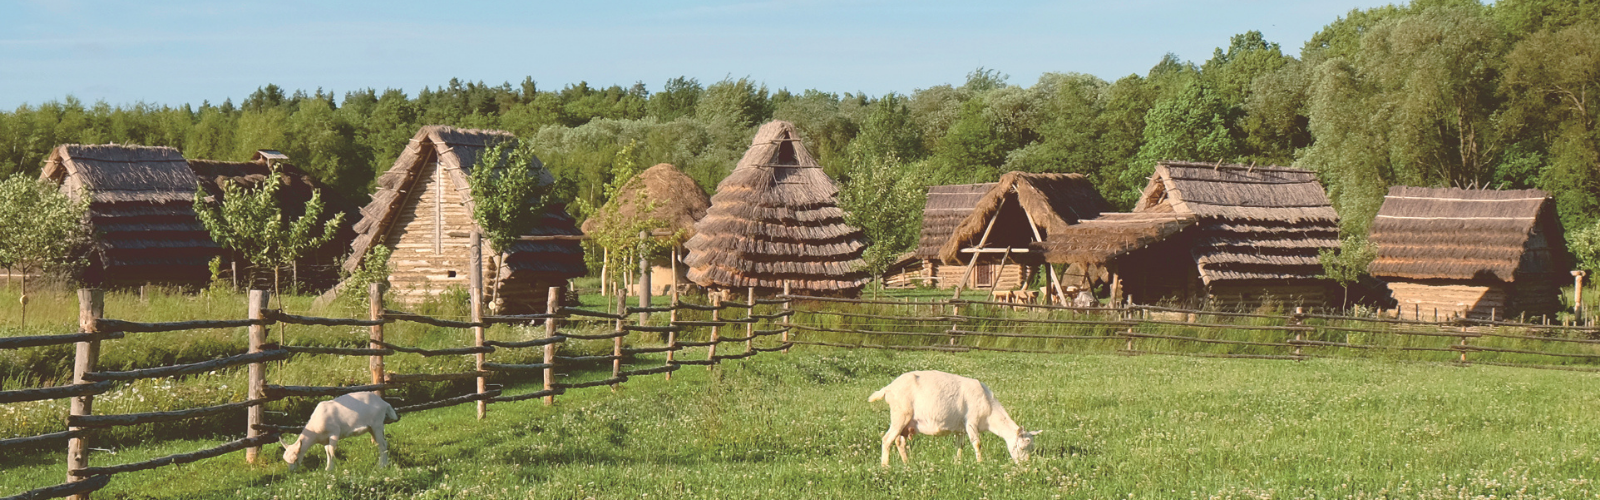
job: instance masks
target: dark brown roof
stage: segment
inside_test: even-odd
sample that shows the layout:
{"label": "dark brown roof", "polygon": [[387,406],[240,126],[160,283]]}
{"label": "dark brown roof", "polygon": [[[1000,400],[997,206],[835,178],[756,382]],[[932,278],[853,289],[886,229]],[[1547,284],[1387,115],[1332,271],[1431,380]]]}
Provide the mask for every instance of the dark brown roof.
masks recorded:
{"label": "dark brown roof", "polygon": [[1298,168],[1271,166],[1262,167],[1168,161],[1159,163],[1135,210],[1139,213],[1175,213],[1197,215],[1195,247],[1191,251],[1205,284],[1227,280],[1320,281],[1323,272],[1318,255],[1321,250],[1338,247],[1338,217],[1313,171]]}
{"label": "dark brown roof", "polygon": [[207,264],[220,251],[192,210],[197,182],[181,152],[173,148],[120,145],[89,145],[67,144],[53,148],[40,177],[60,184],[65,192],[75,196],[82,192],[90,196],[90,223],[95,233],[94,248],[99,269],[91,270],[91,280],[105,283],[132,284],[147,282],[176,283],[199,283],[209,278]]}
{"label": "dark brown roof", "polygon": [[[1081,220],[1097,217],[1101,212],[1109,209],[1109,205],[1088,180],[1082,174],[1038,174],[1019,172],[1006,173],[978,200],[970,214],[956,227],[940,249],[940,259],[952,263],[959,262],[961,249],[979,244],[991,218],[1000,212],[1008,199],[1023,208],[1026,215],[1032,218],[1028,221],[1046,237]],[[1033,239],[1030,233],[1024,240]]]}
{"label": "dark brown roof", "polygon": [[[583,232],[594,232],[607,217],[615,217],[624,224],[631,225],[643,217],[657,220],[666,224],[669,232],[686,230],[685,238],[692,237],[694,224],[704,217],[710,205],[710,200],[695,181],[670,164],[662,163],[645,170],[626,182],[615,198],[609,200],[601,210],[582,224]],[[649,213],[641,214],[648,207]]]}
{"label": "dark brown roof", "polygon": [[937,259],[940,250],[958,225],[970,215],[980,199],[996,184],[994,183],[930,186],[927,195],[919,245],[909,256],[919,259]]}
{"label": "dark brown roof", "polygon": [[[352,270],[358,267],[372,245],[381,243],[402,207],[417,175],[430,160],[436,159],[439,165],[466,204],[468,213],[472,211],[472,198],[469,178],[471,170],[486,147],[496,142],[517,140],[511,133],[494,130],[458,129],[447,126],[423,126],[399,156],[390,170],[379,176],[376,182],[378,187],[369,204],[360,210],[363,217],[355,226],[357,236],[352,244],[352,253],[345,262],[345,269]],[[523,271],[565,278],[582,276],[587,273],[580,244],[574,240],[560,241],[516,242],[506,263],[512,272]],[[562,206],[553,204],[549,207],[542,221],[529,232],[528,236],[581,235],[574,220],[563,211]],[[535,158],[535,171],[546,184],[554,180]]]}
{"label": "dark brown roof", "polygon": [[1039,251],[1043,251],[1046,262],[1103,266],[1116,258],[1164,239],[1195,223],[1196,218],[1189,214],[1159,213],[1102,213],[1098,218],[1084,220],[1051,233],[1045,242],[1033,245]]}
{"label": "dark brown roof", "polygon": [[860,257],[864,247],[860,231],[845,224],[844,211],[836,206],[837,188],[802,143],[798,131],[789,122],[773,121],[762,126],[732,173],[720,183],[705,217],[695,224],[696,235],[686,242],[689,279],[703,286],[781,288],[787,280],[795,290],[854,294],[869,280]]}
{"label": "dark brown roof", "polygon": [[[282,174],[278,199],[286,216],[297,217],[304,215],[304,208],[314,192],[319,192],[324,205],[322,217],[326,219],[336,213],[345,214],[335,237],[320,248],[301,259],[302,275],[309,269],[319,267],[342,257],[356,236],[353,226],[359,216],[358,207],[311,175],[287,162],[287,156],[272,150],[260,150],[250,162],[236,162],[190,159],[188,164],[205,193],[219,204],[225,199],[225,184],[232,183],[247,191],[257,188],[275,168]],[[334,270],[329,269],[330,280]]]}
{"label": "dark brown roof", "polygon": [[1518,272],[1564,272],[1567,260],[1562,229],[1554,211],[1554,200],[1541,190],[1514,190],[1500,191],[1396,186],[1390,189],[1372,225],[1369,240],[1377,246],[1377,258],[1367,267],[1370,273],[1381,278],[1514,281]]}

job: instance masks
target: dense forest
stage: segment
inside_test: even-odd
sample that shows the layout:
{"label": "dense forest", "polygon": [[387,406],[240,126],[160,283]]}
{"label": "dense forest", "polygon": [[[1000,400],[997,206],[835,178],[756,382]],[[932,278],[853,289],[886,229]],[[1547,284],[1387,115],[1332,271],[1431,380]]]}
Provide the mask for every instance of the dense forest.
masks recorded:
{"label": "dense forest", "polygon": [[0,175],[37,175],[50,148],[59,143],[128,143],[177,147],[189,158],[245,160],[257,149],[279,149],[347,197],[364,202],[375,175],[387,168],[421,124],[504,129],[528,140],[558,179],[558,196],[598,207],[615,172],[660,162],[677,164],[709,190],[735,165],[758,125],[773,118],[794,121],[828,173],[841,181],[845,206],[874,208],[854,211],[853,219],[874,239],[868,260],[876,267],[914,242],[923,186],[992,181],[1007,170],[1084,173],[1114,204],[1127,209],[1159,159],[1294,165],[1317,170],[1352,237],[1361,237],[1390,185],[1545,189],[1556,197],[1571,247],[1588,257],[1600,236],[1600,141],[1596,122],[1600,101],[1600,0],[1503,0],[1487,6],[1472,0],[1418,0],[1407,5],[1352,11],[1316,32],[1295,57],[1254,31],[1237,35],[1199,64],[1165,56],[1146,73],[1109,81],[1078,73],[1048,73],[1028,86],[1013,84],[1001,71],[979,68],[960,83],[880,96],[784,89],[741,78],[706,83],[682,76],[653,91],[643,83],[600,88],[580,83],[549,91],[531,79],[496,86],[455,80],[410,96],[400,90],[292,91],[268,84],[241,101],[191,106],[86,104],[72,97],[0,113]]}

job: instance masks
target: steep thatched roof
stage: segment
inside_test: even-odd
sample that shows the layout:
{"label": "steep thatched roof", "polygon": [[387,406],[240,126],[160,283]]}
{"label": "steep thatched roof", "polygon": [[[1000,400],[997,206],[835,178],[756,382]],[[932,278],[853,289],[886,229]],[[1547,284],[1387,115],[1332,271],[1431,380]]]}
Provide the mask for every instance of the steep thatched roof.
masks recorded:
{"label": "steep thatched roof", "polygon": [[40,177],[61,184],[63,191],[75,196],[81,193],[90,196],[90,223],[95,233],[95,256],[100,268],[91,271],[90,281],[130,284],[146,282],[195,283],[208,279],[207,263],[219,253],[217,247],[192,210],[197,180],[180,152],[174,148],[119,145],[89,145],[65,144],[52,150]]}
{"label": "steep thatched roof", "polygon": [[1051,233],[1045,242],[1032,245],[1036,250],[1043,252],[1046,262],[1103,266],[1115,258],[1163,240],[1194,224],[1196,219],[1193,215],[1169,213],[1103,213],[1097,218],[1083,220]]}
{"label": "steep thatched roof", "polygon": [[1315,281],[1323,271],[1318,256],[1320,250],[1338,247],[1338,218],[1314,173],[1305,169],[1272,166],[1262,167],[1168,161],[1158,164],[1135,209],[1139,213],[1166,213],[1189,214],[1199,217],[1195,245],[1191,251],[1205,284],[1230,280]]}
{"label": "steep thatched roof", "polygon": [[[373,244],[382,244],[419,176],[429,162],[435,161],[465,203],[469,214],[472,210],[472,197],[469,179],[471,170],[486,146],[501,141],[514,141],[515,137],[507,132],[493,130],[459,129],[447,126],[423,126],[402,152],[390,170],[379,176],[376,182],[378,187],[369,204],[360,210],[363,217],[354,227],[357,234],[344,267],[348,270],[356,269]],[[514,244],[506,263],[511,273],[523,272],[566,278],[586,275],[581,246],[574,240],[558,241],[520,241]],[[528,236],[580,235],[574,220],[565,214],[561,206],[551,206],[540,223],[529,232]],[[554,180],[536,159],[535,172],[545,184]]]}
{"label": "steep thatched roof", "polygon": [[1515,281],[1518,272],[1564,272],[1569,261],[1564,249],[1564,237],[1553,199],[1541,190],[1516,190],[1498,191],[1396,186],[1390,189],[1372,225],[1369,240],[1377,246],[1377,258],[1367,267],[1370,273],[1381,278]]}
{"label": "steep thatched roof", "polygon": [[670,164],[662,163],[645,170],[629,180],[596,216],[584,221],[582,228],[585,233],[592,233],[601,226],[603,217],[613,217],[622,224],[628,225],[647,218],[666,222],[668,232],[686,231],[685,238],[693,236],[693,225],[704,217],[710,205],[710,200],[695,181]]}
{"label": "steep thatched roof", "polygon": [[861,232],[844,224],[844,211],[836,206],[837,188],[802,143],[796,127],[785,121],[773,121],[762,126],[733,172],[720,183],[705,217],[694,226],[697,234],[684,245],[688,248],[689,279],[703,286],[781,288],[786,280],[796,289],[828,293],[855,294],[869,279],[859,258],[864,247]]}
{"label": "steep thatched roof", "polygon": [[927,195],[919,245],[910,256],[919,259],[937,259],[941,249],[954,231],[972,212],[974,208],[995,183],[930,186]]}
{"label": "steep thatched roof", "polygon": [[[1088,180],[1082,174],[1036,174],[1013,171],[1003,175],[976,203],[971,213],[956,227],[940,249],[939,258],[949,263],[960,263],[961,249],[979,245],[991,219],[996,216],[1007,217],[1002,211],[1006,206],[1024,209],[1017,214],[1036,227],[1045,238],[1081,220],[1097,217],[1101,212],[1109,209],[1109,205]],[[1018,246],[1025,246],[1032,241],[1032,230],[1024,226],[1010,230],[1028,232],[1020,237]],[[996,235],[991,231],[989,247],[996,242]]]}

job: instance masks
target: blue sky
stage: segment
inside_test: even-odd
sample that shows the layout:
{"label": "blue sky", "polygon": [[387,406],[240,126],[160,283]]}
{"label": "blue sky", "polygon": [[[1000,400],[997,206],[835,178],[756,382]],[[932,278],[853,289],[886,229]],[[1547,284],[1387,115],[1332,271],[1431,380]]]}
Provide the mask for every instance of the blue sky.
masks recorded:
{"label": "blue sky", "polygon": [[400,88],[411,96],[424,86],[436,87],[453,77],[496,84],[532,76],[543,90],[583,81],[602,86],[643,81],[652,92],[673,76],[690,76],[704,83],[747,76],[771,87],[880,95],[963,81],[965,74],[982,65],[1008,74],[1012,83],[1029,85],[1045,72],[1082,72],[1110,79],[1146,71],[1168,52],[1199,63],[1235,34],[1255,29],[1293,55],[1321,27],[1352,10],[1390,3],[1370,0],[1203,0],[886,2],[874,0],[514,2],[437,1],[345,2],[282,0],[272,2],[8,0],[0,26],[0,110],[75,96],[87,102],[180,104],[241,98],[268,82],[292,89],[323,88],[341,93],[358,88]]}

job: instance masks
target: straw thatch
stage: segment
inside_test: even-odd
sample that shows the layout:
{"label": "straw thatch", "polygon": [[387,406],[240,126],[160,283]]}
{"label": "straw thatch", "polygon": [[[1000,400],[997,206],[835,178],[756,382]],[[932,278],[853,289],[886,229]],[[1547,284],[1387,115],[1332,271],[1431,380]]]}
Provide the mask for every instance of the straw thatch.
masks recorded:
{"label": "straw thatch", "polygon": [[837,188],[805,147],[796,128],[786,121],[773,121],[762,126],[732,173],[720,183],[705,217],[694,226],[697,234],[684,245],[690,250],[685,262],[690,266],[689,279],[704,287],[755,287],[779,290],[788,281],[795,290],[837,294],[855,294],[869,279],[860,258],[864,246],[861,231],[844,224],[844,211],[836,206]]}
{"label": "straw thatch", "polygon": [[923,217],[919,245],[911,255],[917,259],[938,259],[940,251],[957,227],[971,214],[978,203],[995,185],[995,183],[929,186]]}
{"label": "straw thatch", "polygon": [[1163,213],[1102,213],[1099,217],[1084,220],[1051,233],[1046,241],[1032,246],[1044,254],[1046,262],[1057,264],[1061,263],[1103,267],[1115,259],[1163,240],[1194,224],[1197,219],[1191,214]]}
{"label": "straw thatch", "polygon": [[68,144],[57,147],[51,152],[40,177],[58,183],[63,191],[75,196],[82,194],[90,197],[89,222],[95,235],[91,255],[92,263],[86,277],[90,282],[113,286],[150,283],[199,284],[209,280],[208,262],[218,254],[218,248],[192,211],[197,181],[180,152],[174,148],[119,145],[88,145]]}
{"label": "straw thatch", "polygon": [[593,233],[607,222],[602,217],[614,217],[616,222],[625,226],[644,220],[656,220],[666,224],[665,230],[670,233],[685,231],[683,238],[692,237],[694,224],[704,217],[710,205],[710,200],[698,184],[671,164],[662,163],[645,170],[626,182],[614,198],[609,201],[596,216],[584,221],[582,228],[585,233]]}
{"label": "straw thatch", "polygon": [[1372,275],[1387,279],[1422,280],[1434,279],[1515,282],[1519,276],[1534,273],[1565,273],[1571,260],[1564,251],[1564,235],[1551,197],[1541,190],[1518,190],[1498,191],[1396,186],[1390,189],[1372,225],[1369,240],[1377,246],[1377,257],[1367,269]]}
{"label": "straw thatch", "polygon": [[301,282],[320,288],[334,284],[338,278],[338,261],[349,248],[356,235],[353,226],[359,214],[358,207],[311,175],[289,163],[287,155],[271,150],[258,150],[248,162],[235,162],[195,159],[189,159],[188,164],[206,195],[215,203],[220,204],[225,200],[225,186],[231,183],[245,190],[255,190],[275,168],[281,175],[278,199],[286,217],[299,217],[304,215],[304,208],[314,192],[319,193],[324,206],[322,217],[327,218],[338,212],[345,215],[333,239],[299,259],[297,272]]}
{"label": "straw thatch", "polygon": [[[970,213],[951,233],[940,249],[939,257],[947,263],[963,262],[961,250],[981,245],[988,247],[1026,247],[1035,241],[1034,230],[1044,239],[1085,219],[1090,219],[1109,209],[1109,205],[1087,179],[1082,174],[1038,174],[1019,172],[1009,172],[1001,177],[977,202]],[[985,232],[989,232],[988,241],[982,241]],[[989,229],[991,219],[995,220],[994,229]]]}
{"label": "straw thatch", "polygon": [[[382,244],[396,249],[391,261],[395,268],[391,280],[397,287],[406,286],[436,292],[448,285],[467,283],[468,240],[471,232],[480,230],[473,217],[470,173],[484,149],[492,143],[516,140],[511,134],[502,131],[459,129],[446,126],[425,126],[413,137],[389,171],[380,176],[371,202],[360,210],[363,217],[354,227],[357,234],[344,267],[349,271],[358,267],[372,246]],[[515,242],[497,272],[517,301],[535,301],[541,309],[544,297],[541,286],[563,285],[566,279],[586,274],[581,245],[576,239]],[[573,219],[565,214],[561,205],[552,205],[528,236],[581,236]],[[554,180],[536,160],[535,171],[546,184]],[[485,258],[486,268],[492,260]]]}
{"label": "straw thatch", "polygon": [[1208,286],[1230,281],[1268,281],[1280,283],[1324,282],[1318,254],[1321,250],[1338,247],[1338,217],[1314,173],[1304,169],[1276,166],[1260,167],[1168,161],[1158,164],[1134,211],[1140,213],[1171,213],[1193,215],[1198,219],[1190,252],[1198,269],[1201,280]]}

